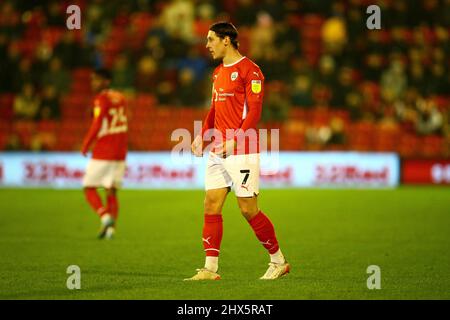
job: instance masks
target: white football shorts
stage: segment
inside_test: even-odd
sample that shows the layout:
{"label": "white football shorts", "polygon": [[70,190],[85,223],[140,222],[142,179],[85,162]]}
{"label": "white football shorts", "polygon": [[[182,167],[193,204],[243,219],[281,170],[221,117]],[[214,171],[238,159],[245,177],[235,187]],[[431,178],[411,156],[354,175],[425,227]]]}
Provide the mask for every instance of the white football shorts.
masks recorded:
{"label": "white football shorts", "polygon": [[259,153],[238,155],[231,155],[226,158],[223,158],[211,152],[209,154],[205,176],[205,190],[215,189],[229,187],[233,186],[236,197],[252,197],[259,194],[259,185],[260,163]]}
{"label": "white football shorts", "polygon": [[83,180],[83,187],[90,187],[119,188],[121,187],[123,178],[125,173],[126,166],[125,161],[100,160],[94,159],[90,159],[87,166],[85,174]]}

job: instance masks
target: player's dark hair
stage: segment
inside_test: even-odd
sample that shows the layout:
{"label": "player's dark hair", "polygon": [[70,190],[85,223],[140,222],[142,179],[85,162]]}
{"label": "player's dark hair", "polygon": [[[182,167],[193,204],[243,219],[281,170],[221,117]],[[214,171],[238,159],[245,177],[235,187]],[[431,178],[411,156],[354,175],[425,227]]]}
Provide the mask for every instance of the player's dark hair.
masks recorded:
{"label": "player's dark hair", "polygon": [[97,76],[99,76],[104,79],[107,80],[111,81],[112,80],[112,76],[110,71],[108,69],[104,68],[97,68],[99,69],[95,69],[94,72]]}
{"label": "player's dark hair", "polygon": [[230,41],[232,45],[235,49],[238,49],[239,45],[239,43],[237,39],[238,37],[238,32],[236,28],[232,23],[228,22],[219,22],[210,26],[209,30],[213,31],[219,38],[224,39],[227,35],[230,39]]}

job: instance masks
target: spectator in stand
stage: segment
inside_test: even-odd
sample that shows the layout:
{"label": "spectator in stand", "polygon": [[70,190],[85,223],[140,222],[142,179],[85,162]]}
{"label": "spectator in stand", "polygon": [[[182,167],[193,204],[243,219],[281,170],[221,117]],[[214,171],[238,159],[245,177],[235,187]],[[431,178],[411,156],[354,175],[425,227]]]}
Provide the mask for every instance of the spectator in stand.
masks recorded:
{"label": "spectator in stand", "polygon": [[86,15],[86,23],[85,27],[87,31],[87,38],[86,40],[93,44],[99,42],[102,36],[105,32],[108,26],[108,21],[106,20],[105,9],[107,6],[100,0],[91,0],[87,6]]}
{"label": "spectator in stand", "polygon": [[360,120],[362,117],[363,112],[362,107],[362,103],[363,99],[361,95],[358,91],[353,91],[346,96],[346,109],[349,111],[350,115],[350,119],[355,122]]}
{"label": "spectator in stand", "polygon": [[160,79],[160,75],[158,71],[158,66],[155,60],[150,56],[143,56],[138,62],[135,83],[136,90],[139,92],[153,93],[155,90],[157,84]]}
{"label": "spectator in stand", "polygon": [[36,120],[39,111],[40,101],[39,97],[36,95],[35,88],[32,83],[25,83],[23,86],[22,92],[15,97],[13,108],[14,114],[15,119],[22,120],[20,119],[27,120]]}
{"label": "spectator in stand", "polygon": [[328,88],[337,88],[336,69],[336,63],[334,58],[330,55],[324,55],[320,58],[319,65],[319,69],[314,78],[315,78],[318,83],[327,87]]}
{"label": "spectator in stand", "polygon": [[53,85],[46,85],[43,90],[43,96],[39,112],[39,118],[42,120],[55,120],[60,119],[60,98],[56,89]]}
{"label": "spectator in stand", "polygon": [[[266,59],[269,54],[275,50],[275,42],[276,32],[274,23],[272,18],[270,14],[266,12],[259,12],[257,16],[257,23],[253,27],[251,31],[250,48],[250,55],[257,61]],[[265,73],[267,74],[267,70]]]}
{"label": "spectator in stand", "polygon": [[158,101],[161,105],[169,105],[174,103],[175,88],[174,84],[170,81],[169,80],[165,80],[161,82],[158,82],[156,93]]}
{"label": "spectator in stand", "polygon": [[178,68],[176,68],[180,70],[186,68],[190,69],[193,73],[195,83],[196,82],[201,82],[204,77],[208,67],[206,61],[201,57],[199,52],[198,47],[194,46],[189,49],[187,56],[179,61]]}
{"label": "spectator in stand", "polygon": [[50,45],[45,41],[40,41],[36,47],[35,50],[33,62],[33,72],[38,75],[42,74],[47,70],[49,66],[49,62],[52,56],[52,49]]}
{"label": "spectator in stand", "polygon": [[405,97],[403,100],[399,100],[394,103],[395,115],[397,119],[401,125],[403,131],[411,133],[415,133],[416,110],[415,112],[416,102],[422,99],[418,88],[413,87],[409,87],[405,93]]}
{"label": "spectator in stand", "polygon": [[58,93],[66,93],[70,90],[71,78],[69,72],[64,68],[63,68],[61,60],[57,57],[50,59],[49,70],[43,74],[42,79],[42,83],[44,86],[51,85],[55,87]]}
{"label": "spectator in stand", "polygon": [[271,16],[275,22],[280,22],[284,20],[286,15],[286,11],[285,9],[284,2],[282,2],[275,0],[263,0],[261,4],[258,6],[260,11],[270,13]]}
{"label": "spectator in stand", "polygon": [[312,88],[311,79],[305,75],[300,75],[295,78],[294,83],[291,90],[291,101],[292,105],[297,106],[304,108],[309,108],[313,106],[313,101],[311,92]]}
{"label": "spectator in stand", "polygon": [[431,99],[421,99],[417,101],[416,110],[416,120],[415,125],[417,134],[422,135],[442,135],[444,127],[444,120],[443,115],[439,110]]}
{"label": "spectator in stand", "polygon": [[329,135],[327,135],[327,139],[325,141],[325,145],[330,147],[337,148],[343,148],[345,145],[347,141],[347,137],[345,131],[345,124],[343,120],[341,118],[337,117],[332,117],[329,123]]}
{"label": "spectator in stand", "polygon": [[112,82],[111,86],[116,89],[119,89],[120,91],[133,92],[134,90],[134,86],[135,73],[133,69],[130,65],[128,57],[124,54],[120,54],[116,59],[114,63],[114,66],[112,70]]}
{"label": "spectator in stand", "polygon": [[63,35],[61,39],[54,49],[54,56],[58,57],[62,62],[66,66],[71,69],[76,67],[80,65],[80,60],[79,62],[80,57],[83,57],[79,43],[76,40],[74,31],[68,30]]}
{"label": "spectator in stand", "polygon": [[254,5],[254,0],[238,0],[237,3],[237,7],[235,15],[235,17],[237,24],[241,27],[250,27],[254,25],[256,21],[256,11]]}
{"label": "spectator in stand", "polygon": [[388,102],[393,102],[399,99],[403,98],[405,91],[407,87],[407,79],[406,75],[404,71],[404,64],[399,57],[395,57],[391,59],[391,63],[389,69],[385,70],[382,74],[380,84],[381,90],[381,94],[384,100]]}
{"label": "spectator in stand", "polygon": [[410,70],[409,71],[409,77],[408,81],[409,87],[415,88],[417,90],[421,92],[419,93],[425,94],[425,90],[427,85],[427,80],[425,77],[425,71],[423,65],[420,63],[415,62],[409,65]]}
{"label": "spectator in stand", "polygon": [[353,70],[348,67],[342,67],[339,71],[337,86],[333,88],[333,94],[332,98],[330,102],[331,106],[341,108],[345,108],[346,104],[347,95],[354,91],[353,74]]}
{"label": "spectator in stand", "polygon": [[161,61],[165,56],[165,52],[163,47],[162,46],[161,42],[161,38],[155,35],[150,35],[146,41],[144,49],[142,53],[142,55],[150,56],[157,61]]}
{"label": "spectator in stand", "polygon": [[16,11],[12,2],[13,1],[3,1],[0,4],[0,32],[4,33],[12,38],[18,37],[22,28],[21,24],[21,20],[20,13]]}
{"label": "spectator in stand", "polygon": [[3,33],[0,33],[0,92],[10,92],[9,87],[11,87],[7,84],[11,82],[11,80],[9,76],[9,70],[7,70],[11,67],[8,65],[8,49],[9,39],[7,35]]}
{"label": "spectator in stand", "polygon": [[18,70],[11,70],[12,74],[12,88],[15,93],[20,92],[23,87],[23,84],[29,82],[33,84],[37,84],[37,78],[38,76],[33,68],[31,59],[27,58],[24,58],[19,61]]}
{"label": "spectator in stand", "polygon": [[322,27],[322,39],[326,52],[333,54],[337,54],[343,51],[344,47],[347,42],[347,35],[345,23],[344,18],[336,16],[328,19],[325,22]]}
{"label": "spectator in stand", "polygon": [[175,100],[177,105],[182,106],[186,106],[197,107],[202,104],[202,98],[200,95],[198,83],[195,80],[195,75],[192,69],[185,68],[180,70],[179,75],[176,98]]}
{"label": "spectator in stand", "polygon": [[270,89],[267,89],[267,98],[265,98],[265,105],[262,110],[262,114],[261,117],[263,122],[269,122],[273,121],[278,122],[282,122],[286,120],[288,116],[289,106],[290,108],[290,102],[287,97],[286,93],[286,89],[281,82],[273,82]]}
{"label": "spectator in stand", "polygon": [[48,3],[45,9],[46,13],[47,21],[47,25],[49,26],[60,27],[65,25],[66,20],[65,13],[60,2],[55,0],[53,0]]}
{"label": "spectator in stand", "polygon": [[187,43],[191,43],[194,39],[194,30],[193,30],[195,15],[194,4],[192,1],[184,0],[171,0],[169,4],[165,7],[162,13],[163,24],[166,31],[172,37],[176,34],[175,38],[181,39]]}
{"label": "spectator in stand", "polygon": [[25,148],[22,143],[20,137],[17,133],[10,133],[12,134],[8,135],[7,140],[5,147],[5,151],[21,151],[25,149]]}
{"label": "spectator in stand", "polygon": [[56,141],[56,137],[54,133],[47,132],[43,132],[35,131],[32,135],[30,141],[29,149],[34,152],[50,151],[53,146],[54,146]]}
{"label": "spectator in stand", "polygon": [[427,81],[426,87],[426,91],[427,95],[444,95],[449,92],[450,84],[448,80],[448,71],[446,71],[444,65],[440,63],[434,63],[431,67],[430,74]]}

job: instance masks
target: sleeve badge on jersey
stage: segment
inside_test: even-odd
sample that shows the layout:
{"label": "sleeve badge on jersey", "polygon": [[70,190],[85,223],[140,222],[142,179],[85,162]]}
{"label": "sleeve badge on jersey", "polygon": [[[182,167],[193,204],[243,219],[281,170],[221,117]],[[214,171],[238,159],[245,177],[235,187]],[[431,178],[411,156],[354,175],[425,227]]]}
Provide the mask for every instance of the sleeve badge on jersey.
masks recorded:
{"label": "sleeve badge on jersey", "polygon": [[251,83],[251,89],[253,93],[257,94],[261,92],[262,85],[261,84],[261,80],[252,80]]}
{"label": "sleeve badge on jersey", "polygon": [[94,109],[94,113],[93,111],[94,115],[94,118],[97,118],[99,116],[101,112],[101,108],[99,106],[95,106]]}

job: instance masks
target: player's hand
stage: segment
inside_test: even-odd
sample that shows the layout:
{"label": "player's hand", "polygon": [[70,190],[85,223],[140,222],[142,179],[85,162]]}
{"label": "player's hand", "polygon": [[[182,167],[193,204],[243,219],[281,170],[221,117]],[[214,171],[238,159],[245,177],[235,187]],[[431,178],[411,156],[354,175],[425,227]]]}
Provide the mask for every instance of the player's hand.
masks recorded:
{"label": "player's hand", "polygon": [[202,136],[200,135],[198,135],[194,140],[192,144],[191,145],[191,151],[195,156],[200,157],[203,155],[203,145]]}
{"label": "player's hand", "polygon": [[87,156],[88,151],[84,149],[83,150],[82,148],[81,153],[84,157],[88,157]]}
{"label": "player's hand", "polygon": [[215,147],[215,154],[216,154],[224,158],[228,157],[228,156],[233,154],[236,145],[236,141],[234,139],[230,139],[223,142]]}

